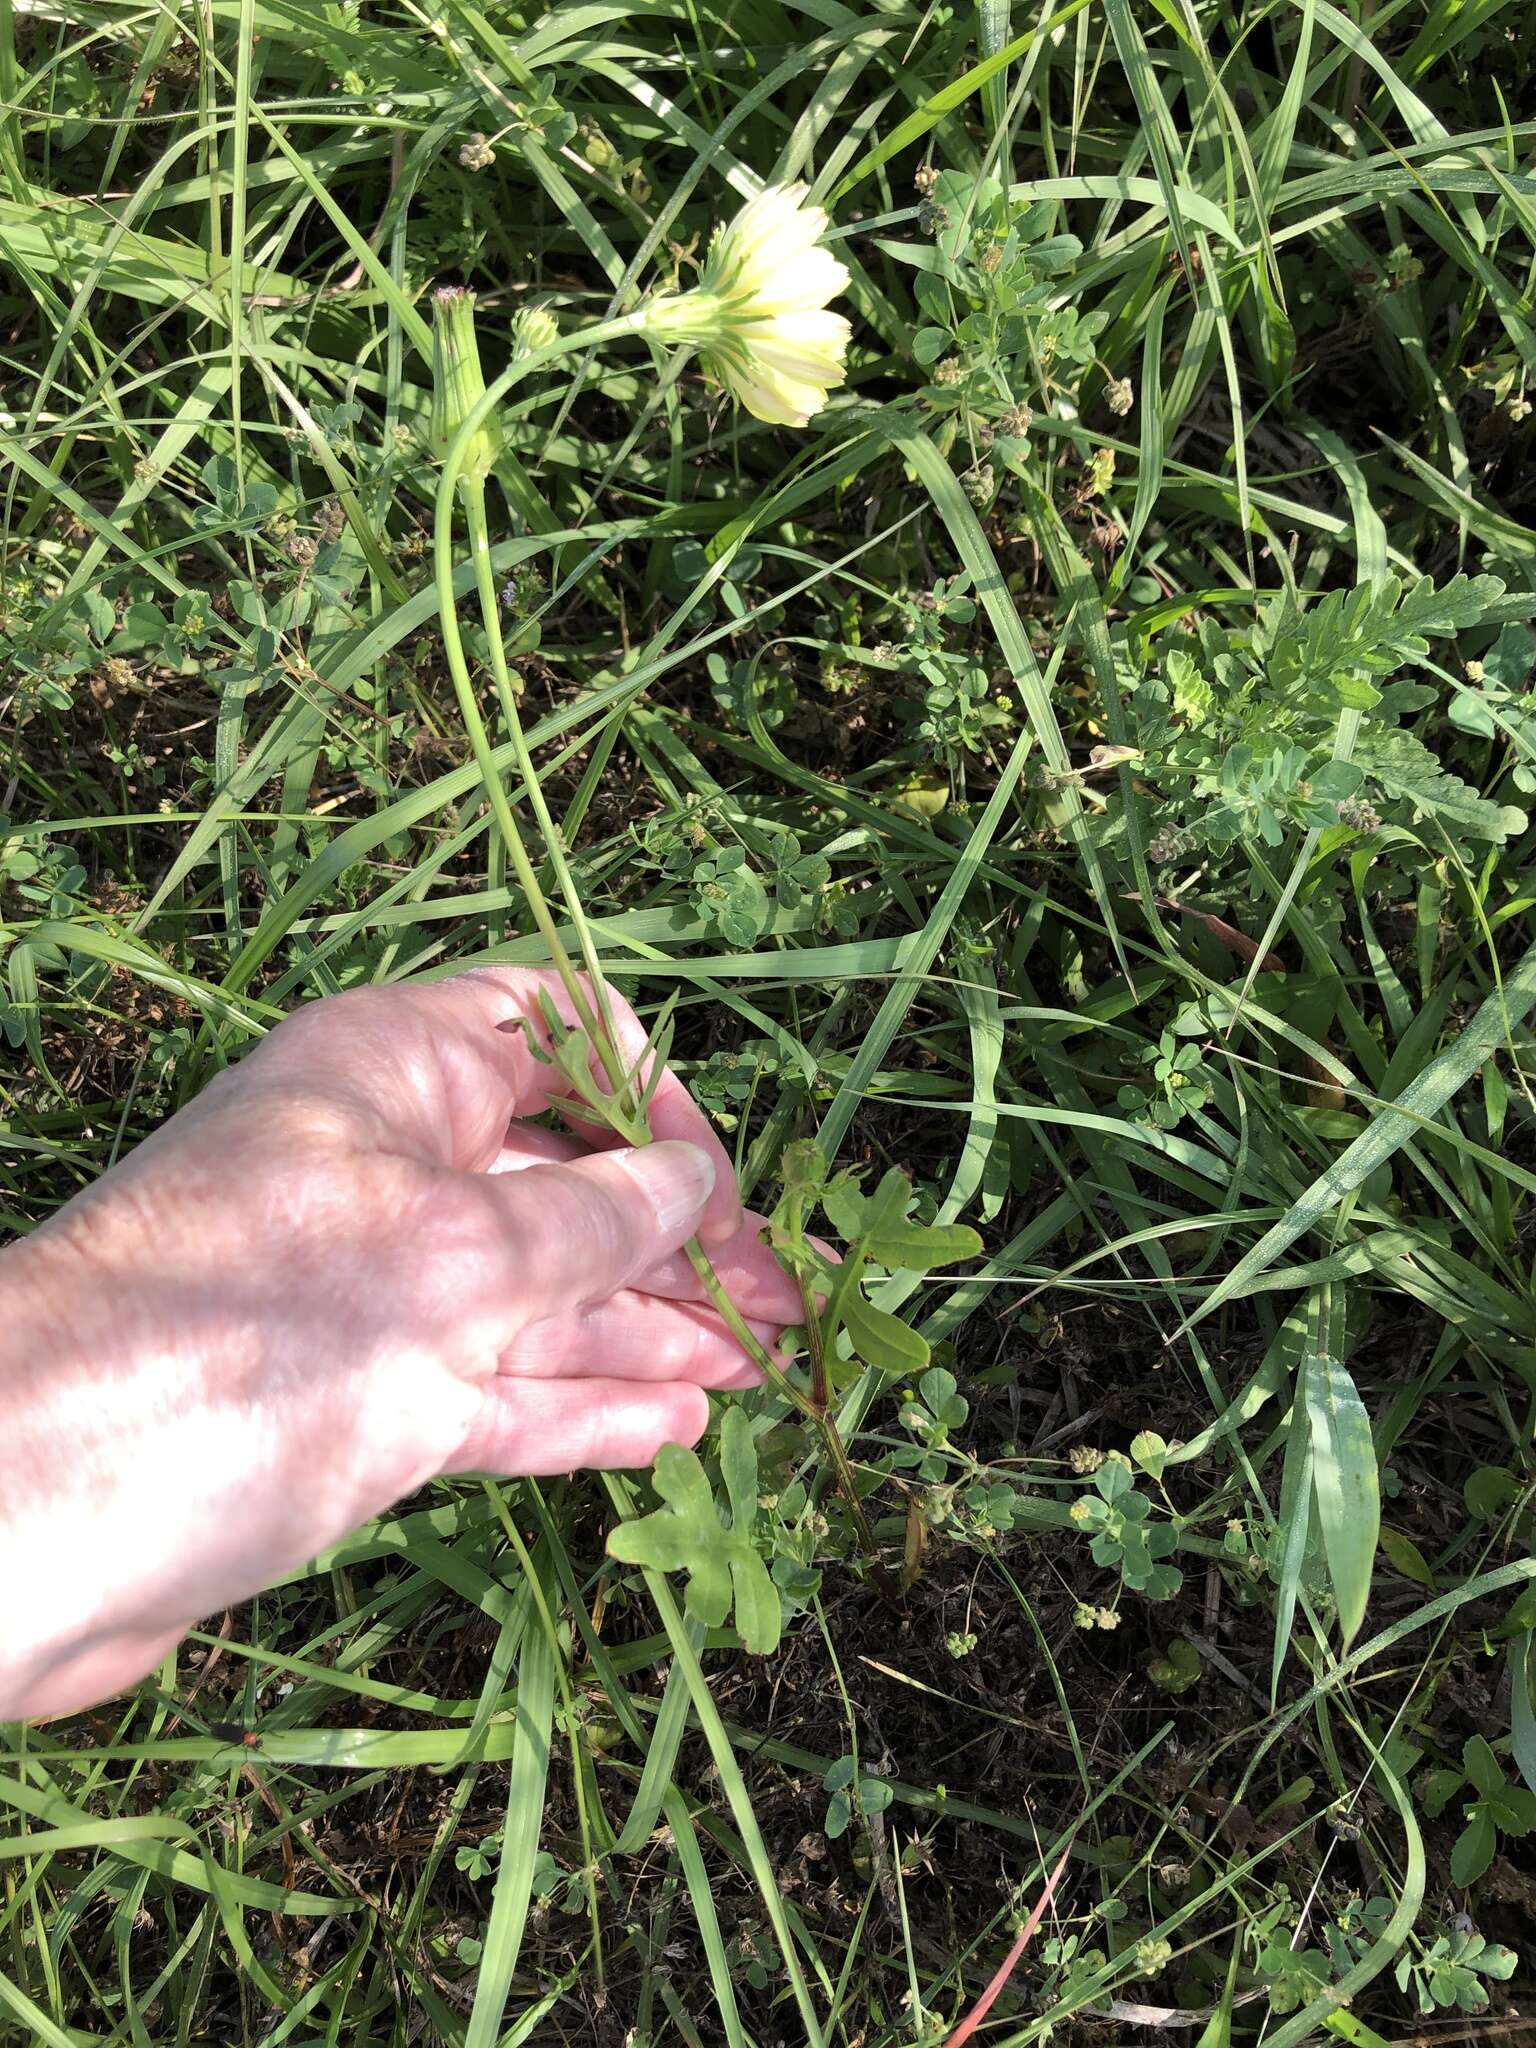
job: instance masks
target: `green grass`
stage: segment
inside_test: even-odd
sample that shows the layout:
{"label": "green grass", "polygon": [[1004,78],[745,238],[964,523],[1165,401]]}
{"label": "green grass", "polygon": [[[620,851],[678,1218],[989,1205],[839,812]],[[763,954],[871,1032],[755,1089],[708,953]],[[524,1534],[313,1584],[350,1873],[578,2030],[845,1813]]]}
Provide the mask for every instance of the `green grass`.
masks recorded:
{"label": "green grass", "polygon": [[[636,341],[537,369],[506,397],[490,501],[493,566],[540,795],[568,848],[583,942],[647,1015],[677,1001],[677,1056],[769,1207],[787,1144],[811,1136],[840,1165],[913,1174],[923,1219],[980,1230],[980,1261],[878,1285],[951,1379],[844,1370],[839,1421],[906,1613],[882,1605],[794,1411],[755,1396],[764,1550],[793,1611],[771,1658],[691,1619],[679,1583],[608,1559],[606,1530],[651,1505],[640,1478],[434,1489],[193,1641],[137,1693],[72,1721],[0,1732],[0,2041],[116,2044],[937,2043],[977,2001],[1069,1842],[1053,1904],[976,2039],[1293,2044],[1327,2030],[1362,2048],[1529,1999],[1536,1934],[1519,1787],[1536,1789],[1533,1144],[1536,418],[1536,122],[1520,119],[1536,21],[1518,4],[968,7],[350,5],[0,5],[0,1222],[37,1223],[298,1002],[360,983],[545,956],[445,656],[432,549],[444,537],[497,806],[529,817],[464,538],[435,512],[429,286],[471,284],[488,378],[507,364],[514,312],[547,301],[567,329],[626,311],[687,266],[758,177],[811,180],[854,277],[851,385],[805,434],[764,429]],[[704,864],[738,847],[758,882],[727,885]]]}

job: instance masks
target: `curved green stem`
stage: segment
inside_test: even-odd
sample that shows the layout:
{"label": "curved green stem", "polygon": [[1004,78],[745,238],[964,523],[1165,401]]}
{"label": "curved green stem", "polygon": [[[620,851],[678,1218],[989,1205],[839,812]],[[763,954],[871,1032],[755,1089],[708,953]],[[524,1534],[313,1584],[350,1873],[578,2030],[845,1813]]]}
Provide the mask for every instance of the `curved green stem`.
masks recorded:
{"label": "curved green stem", "polygon": [[[633,1145],[651,1142],[632,1073],[626,1068],[613,1032],[603,971],[569,866],[560,830],[547,805],[523,729],[500,627],[483,478],[462,474],[470,447],[500,401],[527,372],[565,354],[643,331],[640,315],[630,315],[561,336],[546,348],[513,360],[466,412],[445,455],[434,511],[434,567],[445,652],[470,745],[519,886],[580,1024],[600,1061],[611,1089],[613,1126]],[[492,671],[517,766],[583,955],[593,1006],[555,921],[495,763],[491,743],[478,705],[460,628],[453,582],[453,513],[456,494],[464,505],[481,613],[488,641]],[[695,1238],[685,1249],[712,1306],[775,1392],[811,1423],[821,1440],[881,1590],[890,1589],[836,1424],[827,1406],[797,1389],[748,1326]]]}
{"label": "curved green stem", "polygon": [[[584,1030],[591,1039],[614,1091],[622,1090],[626,1080],[606,1023],[606,1001],[600,998],[603,1019],[594,1014],[547,903],[495,765],[491,745],[475,695],[459,625],[453,583],[453,511],[456,492],[463,494],[476,577],[497,683],[519,772],[547,839],[569,908],[575,891],[539,785],[510,685],[496,607],[483,482],[461,476],[471,445],[503,397],[531,369],[582,346],[589,347],[639,331],[638,317],[632,315],[559,337],[545,349],[513,360],[476,401],[460,424],[445,456],[434,509],[434,568],[446,655],[465,727],[491,808],[532,916]],[[587,963],[595,991],[603,985]]]}

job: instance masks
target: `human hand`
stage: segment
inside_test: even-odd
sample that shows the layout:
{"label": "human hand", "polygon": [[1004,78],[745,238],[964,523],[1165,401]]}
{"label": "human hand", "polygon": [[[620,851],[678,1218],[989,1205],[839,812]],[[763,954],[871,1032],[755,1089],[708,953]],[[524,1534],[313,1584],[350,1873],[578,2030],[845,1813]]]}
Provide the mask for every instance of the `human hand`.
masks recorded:
{"label": "human hand", "polygon": [[[121,1688],[161,1659],[197,1617],[254,1593],[437,1474],[474,1470],[529,1474],[648,1463],[664,1441],[695,1442],[708,1419],[705,1389],[752,1385],[757,1372],[709,1306],[681,1246],[697,1231],[735,1303],[763,1344],[800,1313],[797,1293],[741,1211],[730,1160],[676,1075],[663,1074],[649,1107],[656,1143],[637,1151],[528,1124],[568,1089],[557,1068],[536,1058],[527,1027],[547,1042],[540,992],[572,1017],[553,975],[487,968],[442,983],[369,989],[309,1004],[47,1225],[0,1258],[0,1431],[0,1718],[66,1711]],[[639,1058],[646,1034],[626,1006],[609,996],[626,1058]]]}

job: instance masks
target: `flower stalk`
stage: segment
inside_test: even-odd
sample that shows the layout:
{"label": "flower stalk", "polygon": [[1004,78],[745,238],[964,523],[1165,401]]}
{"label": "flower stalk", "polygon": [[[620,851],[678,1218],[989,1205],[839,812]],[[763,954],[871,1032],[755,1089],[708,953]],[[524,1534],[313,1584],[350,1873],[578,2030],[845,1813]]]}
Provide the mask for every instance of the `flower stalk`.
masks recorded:
{"label": "flower stalk", "polygon": [[[714,247],[723,250],[709,291],[654,302],[632,314],[564,333],[529,321],[517,337],[511,363],[487,388],[474,332],[474,294],[452,287],[435,294],[433,444],[442,461],[434,514],[434,568],[445,651],[466,732],[503,843],[531,916],[609,1086],[601,1107],[612,1128],[631,1145],[649,1144],[643,1072],[628,1070],[613,1032],[603,971],[557,825],[549,809],[523,728],[503,640],[490,544],[486,484],[496,458],[495,407],[526,374],[566,354],[634,334],[713,347],[725,381],[756,416],[800,424],[841,377],[841,344],[816,361],[826,380],[812,386],[810,357],[801,360],[799,381],[760,353],[775,315],[764,297],[768,274],[748,262],[729,228]],[[492,673],[515,764],[578,942],[591,1000],[559,929],[507,795],[475,693],[457,613],[453,533],[455,504],[462,506]],[[795,1386],[750,1329],[695,1238],[686,1252],[711,1304],[772,1388],[810,1423],[820,1438],[879,1586],[889,1588],[845,1448],[820,1388],[809,1396]],[[779,229],[778,258],[812,249],[826,222],[819,208],[810,244],[805,219],[784,227],[783,209],[766,210]],[[838,290],[848,273],[832,258],[808,268],[813,278]],[[735,280],[726,313],[715,289],[721,278]]]}

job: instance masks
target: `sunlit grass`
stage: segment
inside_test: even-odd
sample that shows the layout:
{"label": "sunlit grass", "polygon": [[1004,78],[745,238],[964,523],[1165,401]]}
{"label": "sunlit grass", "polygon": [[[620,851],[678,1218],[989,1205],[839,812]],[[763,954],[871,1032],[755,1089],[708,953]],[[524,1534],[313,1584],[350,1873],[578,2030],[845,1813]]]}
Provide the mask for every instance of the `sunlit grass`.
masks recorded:
{"label": "sunlit grass", "polygon": [[[1531,28],[1518,7],[1248,10],[854,11],[306,7],[232,0],[210,7],[0,10],[0,448],[5,456],[0,698],[0,1219],[36,1223],[303,999],[479,961],[589,957],[653,1018],[675,1000],[677,1056],[769,1207],[786,1143],[814,1134],[830,1162],[914,1174],[924,1220],[977,1227],[982,1260],[879,1286],[952,1382],[846,1369],[836,1418],[906,1613],[882,1604],[791,1404],[756,1398],[763,1523],[792,1618],[773,1660],[689,1619],[678,1583],[606,1559],[607,1527],[650,1504],[638,1478],[431,1491],[194,1641],[129,1699],[0,1739],[0,2034],[57,2043],[936,2041],[975,2003],[1070,1840],[1053,1908],[998,1997],[984,2038],[1259,2040],[1285,2048],[1327,2027],[1365,2048],[1504,1993],[1454,1914],[1531,1962],[1512,1832],[1487,1876],[1454,1879],[1467,1737],[1487,1736],[1505,1780],[1536,1783],[1530,1635],[1532,795],[1532,138],[1518,112]],[[694,282],[708,234],[764,180],[809,182],[850,273],[849,384],[803,432],[766,427],[642,339],[537,365],[498,402],[478,566],[432,453],[431,286],[468,284],[488,382],[511,362],[515,315],[547,304],[567,334]],[[1196,717],[1150,748],[1146,681],[1226,689],[1272,600],[1462,573],[1498,578],[1371,684],[1422,689],[1393,714],[1457,781],[1348,788],[1375,707],[1341,694],[1322,754],[1345,770],[1326,816],[1292,786],[1217,853],[1170,777]],[[1255,732],[1303,719],[1297,664],[1271,648]],[[1126,1493],[1174,1544],[1141,1573]],[[1210,676],[1176,667],[1208,631]]]}

